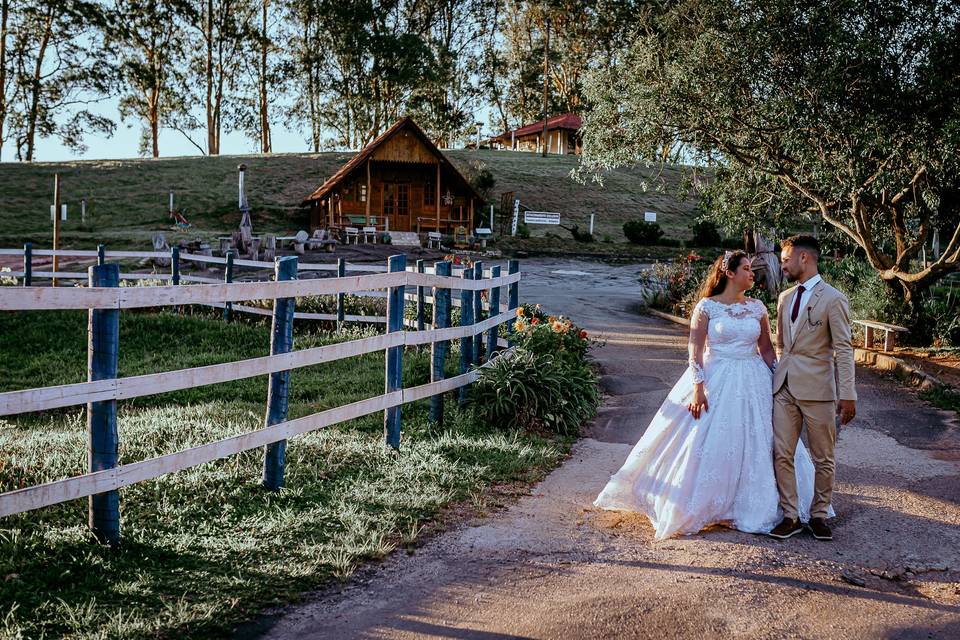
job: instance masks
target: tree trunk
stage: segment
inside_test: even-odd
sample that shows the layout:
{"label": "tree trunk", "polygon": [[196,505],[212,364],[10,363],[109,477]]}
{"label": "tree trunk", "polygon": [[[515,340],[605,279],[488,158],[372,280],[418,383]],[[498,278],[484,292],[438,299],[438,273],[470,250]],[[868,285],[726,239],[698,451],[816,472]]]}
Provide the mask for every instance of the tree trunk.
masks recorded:
{"label": "tree trunk", "polygon": [[4,138],[4,128],[7,108],[6,87],[6,55],[7,27],[9,8],[9,0],[2,0],[0,3],[0,161],[2,161],[2,153]]}
{"label": "tree trunk", "polygon": [[205,69],[206,91],[206,99],[207,149],[208,155],[218,155],[217,145],[214,132],[213,93],[213,0],[207,0],[206,7],[206,13],[203,30],[206,49]]}
{"label": "tree trunk", "polygon": [[262,153],[271,153],[272,149],[269,119],[268,114],[267,89],[267,56],[269,44],[267,31],[268,27],[268,8],[269,0],[263,0],[262,7],[262,29],[260,59],[259,88],[260,121],[261,149]]}
{"label": "tree trunk", "polygon": [[28,114],[28,126],[25,140],[27,147],[25,160],[29,162],[33,160],[35,145],[36,124],[39,113],[39,104],[41,88],[42,65],[52,32],[53,12],[52,5],[46,17],[42,38],[38,49],[34,71],[31,81],[31,93],[30,106]]}

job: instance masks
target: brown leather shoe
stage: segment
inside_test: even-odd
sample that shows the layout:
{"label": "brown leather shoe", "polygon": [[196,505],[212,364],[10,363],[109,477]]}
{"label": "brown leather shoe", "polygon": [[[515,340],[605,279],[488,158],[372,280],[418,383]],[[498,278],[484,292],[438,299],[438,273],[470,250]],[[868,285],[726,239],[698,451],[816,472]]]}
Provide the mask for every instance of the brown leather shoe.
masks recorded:
{"label": "brown leather shoe", "polygon": [[832,532],[825,519],[817,517],[818,518],[811,518],[808,524],[808,527],[816,540],[829,541],[833,539]]}
{"label": "brown leather shoe", "polygon": [[803,527],[798,519],[785,518],[767,535],[779,539],[787,539],[803,531]]}

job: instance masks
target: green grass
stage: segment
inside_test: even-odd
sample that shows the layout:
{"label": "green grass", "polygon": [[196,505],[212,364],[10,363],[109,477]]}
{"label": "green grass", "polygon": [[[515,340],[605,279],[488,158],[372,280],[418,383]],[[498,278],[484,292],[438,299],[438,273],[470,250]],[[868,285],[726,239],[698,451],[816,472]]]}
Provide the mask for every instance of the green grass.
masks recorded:
{"label": "green grass", "polygon": [[[94,248],[100,241],[112,248],[150,249],[150,236],[161,230],[170,242],[198,237],[211,239],[237,228],[237,164],[247,164],[247,187],[255,232],[291,233],[307,225],[306,214],[298,204],[354,154],[335,152],[317,154],[286,154],[38,163],[0,163],[0,247],[17,247],[27,240],[46,248],[53,240],[48,208],[52,201],[54,173],[60,174],[62,199],[70,208],[69,219],[62,226],[62,246],[72,248]],[[563,224],[578,224],[583,231],[589,227],[589,214],[596,213],[595,235],[599,240],[608,235],[615,243],[626,244],[621,224],[652,209],[669,237],[685,238],[697,208],[692,200],[680,201],[669,194],[680,178],[678,168],[658,170],[638,168],[617,169],[606,177],[604,186],[577,183],[568,176],[579,161],[573,156],[544,158],[532,153],[487,150],[471,151],[462,150],[445,152],[468,176],[479,166],[490,168],[496,180],[492,196],[498,205],[501,194],[510,190],[529,208],[561,212]],[[193,227],[184,231],[173,228],[167,212],[169,190],[175,191],[175,207],[185,207]],[[88,224],[81,225],[79,203],[82,197],[88,202]],[[557,231],[555,227],[533,226],[532,233],[536,238]],[[661,174],[668,187],[665,193],[656,190],[654,178]]]}
{"label": "green grass", "polygon": [[920,398],[930,403],[939,408],[953,411],[960,415],[960,391],[949,386],[943,385],[924,390],[919,392]]}
{"label": "green grass", "polygon": [[[424,528],[441,526],[443,509],[459,500],[481,506],[491,485],[537,480],[562,460],[571,442],[522,433],[489,432],[448,400],[445,431],[428,428],[425,401],[403,407],[403,446],[397,454],[382,443],[382,415],[371,416],[295,438],[288,444],[286,488],[275,494],[261,488],[262,451],[252,451],[121,489],[122,545],[117,551],[95,544],[87,529],[85,499],[0,519],[0,638],[67,637],[71,638],[206,637],[222,635],[269,606],[296,600],[302,593],[348,577],[359,564],[380,558],[397,548],[412,548]],[[136,461],[259,428],[265,414],[266,376],[120,402],[118,412],[121,464]],[[209,313],[196,316],[124,312],[121,316],[120,376],[219,363],[268,353],[269,325],[259,320],[227,325]],[[86,378],[86,318],[84,312],[0,313],[0,391],[75,382]],[[82,407],[0,419],[0,492],[84,473],[86,461],[86,423]],[[378,353],[293,371],[289,417],[296,417],[383,392],[383,355]],[[340,335],[299,328],[294,341],[298,349],[366,335],[362,330]],[[404,356],[405,384],[423,383],[428,359],[411,348]],[[447,363],[452,374],[459,359],[455,352]]]}

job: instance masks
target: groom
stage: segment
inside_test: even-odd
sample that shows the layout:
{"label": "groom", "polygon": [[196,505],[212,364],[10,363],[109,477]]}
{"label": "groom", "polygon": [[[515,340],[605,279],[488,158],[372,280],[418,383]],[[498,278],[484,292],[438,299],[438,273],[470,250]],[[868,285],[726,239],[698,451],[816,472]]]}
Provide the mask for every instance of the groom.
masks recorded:
{"label": "groom", "polygon": [[817,540],[832,540],[832,533],[826,521],[831,502],[834,479],[835,416],[839,414],[841,425],[850,422],[856,414],[855,376],[847,297],[823,281],[818,272],[819,244],[816,238],[808,235],[796,235],[782,242],[781,263],[788,281],[800,283],[779,295],[776,344],[780,357],[773,379],[774,406],[773,417],[775,472],[784,518],[769,534],[774,538],[787,539],[804,529],[799,520],[797,485],[794,458],[802,427],[806,425],[809,448],[816,469],[813,501],[810,510],[809,528]]}

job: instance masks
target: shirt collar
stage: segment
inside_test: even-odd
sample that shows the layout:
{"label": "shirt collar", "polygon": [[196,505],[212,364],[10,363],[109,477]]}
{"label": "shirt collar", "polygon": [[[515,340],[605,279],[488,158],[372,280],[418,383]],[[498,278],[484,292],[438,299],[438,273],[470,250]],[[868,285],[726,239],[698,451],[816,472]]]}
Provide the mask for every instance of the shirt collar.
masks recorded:
{"label": "shirt collar", "polygon": [[803,286],[805,292],[809,291],[819,283],[822,279],[819,272],[811,277],[805,282],[800,285]]}

